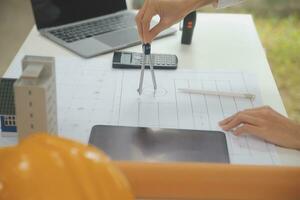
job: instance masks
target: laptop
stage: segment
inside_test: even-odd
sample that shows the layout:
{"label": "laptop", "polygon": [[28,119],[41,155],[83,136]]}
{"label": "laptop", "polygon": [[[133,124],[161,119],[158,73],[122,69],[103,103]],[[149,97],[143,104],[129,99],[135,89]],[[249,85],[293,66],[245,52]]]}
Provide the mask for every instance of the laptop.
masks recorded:
{"label": "laptop", "polygon": [[[34,16],[38,31],[44,36],[83,57],[91,57],[113,51],[114,50],[132,46],[140,43],[140,42],[135,21],[136,12],[127,10],[126,1],[124,0],[31,0]],[[158,37],[170,35],[176,32],[176,29],[170,28],[161,33]]]}

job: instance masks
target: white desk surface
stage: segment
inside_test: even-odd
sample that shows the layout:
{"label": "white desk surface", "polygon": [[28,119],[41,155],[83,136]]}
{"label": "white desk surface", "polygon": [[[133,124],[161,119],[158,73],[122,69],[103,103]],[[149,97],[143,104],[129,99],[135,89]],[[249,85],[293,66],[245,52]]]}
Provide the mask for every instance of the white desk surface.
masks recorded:
{"label": "white desk surface", "polygon": [[[198,14],[196,27],[194,31],[193,41],[191,45],[181,45],[181,33],[179,30],[175,35],[154,41],[152,45],[152,49],[153,53],[162,53],[177,54],[179,61],[179,68],[200,69],[206,70],[211,69],[217,69],[240,70],[250,72],[254,72],[258,78],[264,104],[268,105],[286,116],[286,112],[267,60],[266,55],[258,36],[251,15],[229,14]],[[34,26],[10,66],[5,75],[8,76],[18,76],[14,69],[21,67],[20,60],[25,54],[51,56],[61,56],[78,57],[78,56],[53,42],[41,36],[38,32],[35,26]],[[281,160],[284,165],[300,165],[300,151],[278,148],[278,152]],[[112,52],[95,58],[100,61],[112,60]],[[131,51],[141,51],[140,45],[125,49]]]}

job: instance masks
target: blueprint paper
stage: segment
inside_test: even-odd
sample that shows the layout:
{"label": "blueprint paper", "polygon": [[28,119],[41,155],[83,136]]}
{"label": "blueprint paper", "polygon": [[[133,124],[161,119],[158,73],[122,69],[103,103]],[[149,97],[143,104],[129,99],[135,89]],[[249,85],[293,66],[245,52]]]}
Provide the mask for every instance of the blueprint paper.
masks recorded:
{"label": "blueprint paper", "polygon": [[[154,96],[150,70],[145,70],[144,90],[142,96],[138,95],[137,90],[140,74],[140,70],[117,70],[111,69],[111,62],[100,62],[96,59],[86,60],[70,58],[57,58],[56,62],[59,134],[82,142],[87,143],[91,129],[94,125],[102,124],[132,126],[139,126],[169,128],[205,130],[221,130],[218,125],[219,121],[241,110],[262,105],[260,93],[255,76],[251,74],[240,72],[185,70],[167,71],[155,70],[158,88]],[[248,135],[237,137],[227,132],[226,136],[231,163],[250,164],[281,164],[274,146],[264,141]],[[255,100],[239,98],[193,94],[188,94],[177,92],[177,88],[194,88],[208,90],[223,91],[246,92],[256,94]]]}

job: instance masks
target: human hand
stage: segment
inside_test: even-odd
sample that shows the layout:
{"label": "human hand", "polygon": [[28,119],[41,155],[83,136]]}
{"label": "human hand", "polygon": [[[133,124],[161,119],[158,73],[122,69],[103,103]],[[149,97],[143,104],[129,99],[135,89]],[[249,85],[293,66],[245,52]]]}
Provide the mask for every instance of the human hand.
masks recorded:
{"label": "human hand", "polygon": [[270,142],[281,146],[291,148],[300,149],[300,125],[290,120],[282,115],[278,113],[268,106],[252,109],[249,109],[239,112],[236,114],[219,122],[221,128],[226,131],[232,131],[234,135],[239,135],[245,133],[253,135]]}
{"label": "human hand", "polygon": [[[157,35],[162,31],[167,28],[179,21],[189,13],[194,10],[205,5],[216,2],[218,0],[145,0],[143,6],[138,13],[136,17],[136,23],[138,28],[139,36],[143,43],[150,43],[154,38]],[[152,28],[150,26],[151,19],[157,14],[160,18],[159,23]]]}

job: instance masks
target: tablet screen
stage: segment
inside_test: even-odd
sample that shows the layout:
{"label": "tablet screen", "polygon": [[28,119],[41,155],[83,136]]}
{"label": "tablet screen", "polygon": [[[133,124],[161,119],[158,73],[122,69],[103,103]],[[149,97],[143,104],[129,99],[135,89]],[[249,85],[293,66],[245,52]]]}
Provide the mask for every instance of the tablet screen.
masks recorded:
{"label": "tablet screen", "polygon": [[190,130],[174,129],[147,128],[135,127],[98,125],[93,127],[90,137],[89,143],[101,149],[114,160],[140,161],[151,162],[206,162],[229,163],[229,158],[225,134],[223,132],[213,131]]}

